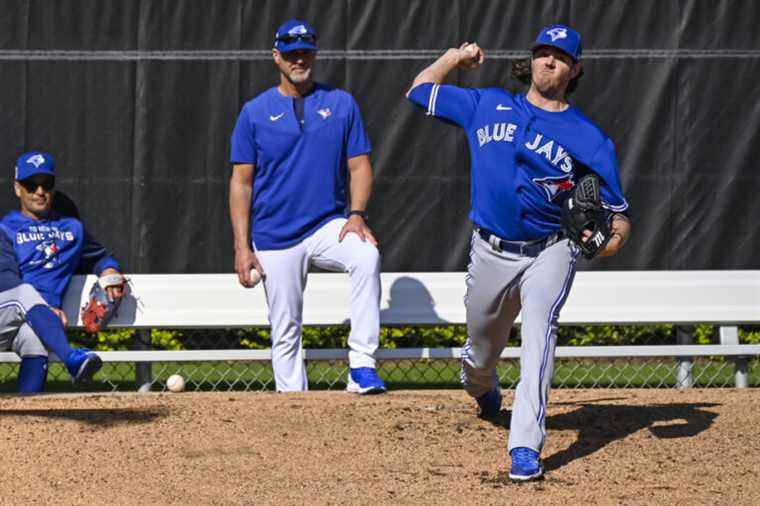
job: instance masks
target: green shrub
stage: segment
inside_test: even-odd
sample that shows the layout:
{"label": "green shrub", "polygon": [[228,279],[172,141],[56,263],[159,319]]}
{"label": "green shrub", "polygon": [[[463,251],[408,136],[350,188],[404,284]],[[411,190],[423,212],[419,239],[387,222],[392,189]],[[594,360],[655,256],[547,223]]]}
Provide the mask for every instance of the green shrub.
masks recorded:
{"label": "green shrub", "polygon": [[[561,326],[558,331],[558,344],[562,346],[649,345],[676,344],[674,325],[590,325],[586,326]],[[196,336],[206,331],[204,348],[213,348],[218,340],[224,339],[224,347],[251,349],[265,349],[271,347],[271,334],[269,328],[242,328],[201,331],[181,329],[151,329],[151,349],[166,350],[198,349]],[[436,326],[404,326],[382,327],[380,334],[380,348],[435,347],[446,348],[463,346],[467,337],[466,325],[440,325]],[[70,340],[78,345],[102,351],[131,350],[138,331],[134,329],[114,329],[93,335],[80,331],[69,331]],[[303,329],[303,348],[345,348],[350,330],[349,326],[332,326],[320,327],[308,326]],[[715,325],[696,325],[688,329],[693,335],[695,344],[708,344],[719,343],[719,327]],[[746,344],[760,344],[760,326],[742,326],[739,330],[740,342]],[[508,340],[507,346],[519,346],[519,326],[515,326]]]}

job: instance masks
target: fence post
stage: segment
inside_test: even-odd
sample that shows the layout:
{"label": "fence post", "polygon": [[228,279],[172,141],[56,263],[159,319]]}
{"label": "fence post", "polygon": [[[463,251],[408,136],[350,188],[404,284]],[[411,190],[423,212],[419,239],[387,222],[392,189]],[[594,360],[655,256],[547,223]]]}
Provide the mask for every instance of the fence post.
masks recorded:
{"label": "fence post", "polygon": [[[739,356],[734,359],[735,367],[735,384],[736,388],[748,388],[748,362],[746,357]],[[739,345],[738,330],[738,326],[720,326],[720,341],[722,345]]]}
{"label": "fence post", "polygon": [[[678,360],[679,360],[677,376],[677,387],[681,389],[693,387],[694,382],[693,375],[693,357],[679,357]],[[694,328],[690,326],[675,325],[676,335],[676,341],[678,345],[689,345],[693,344],[693,332]]]}
{"label": "fence post", "polygon": [[[135,386],[138,392],[149,392],[152,382],[152,362],[135,362]],[[151,349],[151,329],[137,329],[134,339],[133,345],[133,349],[141,351]]]}

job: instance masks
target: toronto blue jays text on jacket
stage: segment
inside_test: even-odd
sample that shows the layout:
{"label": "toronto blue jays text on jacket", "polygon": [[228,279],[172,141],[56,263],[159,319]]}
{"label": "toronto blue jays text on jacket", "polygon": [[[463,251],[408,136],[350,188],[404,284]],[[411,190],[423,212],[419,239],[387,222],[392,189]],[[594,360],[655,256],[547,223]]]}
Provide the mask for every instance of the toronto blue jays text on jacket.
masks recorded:
{"label": "toronto blue jays text on jacket", "polygon": [[54,214],[47,219],[39,220],[31,218],[18,211],[12,211],[5,215],[0,223],[0,229],[12,243],[17,264],[22,280],[33,285],[51,306],[60,307],[62,298],[72,276],[78,272],[99,274],[108,267],[120,270],[119,264],[106,249],[94,240],[85,230],[82,222],[77,219]]}

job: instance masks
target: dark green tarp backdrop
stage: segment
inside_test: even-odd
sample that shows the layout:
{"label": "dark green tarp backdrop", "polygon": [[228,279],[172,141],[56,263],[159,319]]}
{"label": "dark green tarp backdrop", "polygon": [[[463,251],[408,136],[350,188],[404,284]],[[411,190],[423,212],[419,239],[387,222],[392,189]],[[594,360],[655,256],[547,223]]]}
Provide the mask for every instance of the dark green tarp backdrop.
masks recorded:
{"label": "dark green tarp backdrop", "polygon": [[756,249],[760,244],[760,228],[750,224],[760,213],[760,174],[758,170],[760,107],[756,89],[760,70],[760,2],[733,0],[598,0],[594,1],[392,0],[357,1],[151,0],[0,0],[0,179],[0,208],[17,206],[11,190],[13,160],[25,149],[43,148],[58,157],[59,187],[76,202],[88,229],[122,259],[130,271],[148,273],[231,272],[232,256],[227,200],[229,136],[241,104],[278,81],[269,53],[275,27],[293,15],[312,21],[321,35],[318,79],[348,90],[357,98],[372,142],[376,184],[370,211],[373,228],[382,244],[384,271],[448,271],[465,269],[468,243],[469,158],[463,134],[455,128],[435,122],[412,108],[402,97],[416,73],[448,47],[475,40],[486,49],[488,60],[482,70],[453,74],[452,82],[468,86],[507,85],[510,60],[523,54],[542,25],[565,21],[578,29],[584,38],[586,72],[574,101],[617,142],[623,187],[631,204],[634,232],[626,249],[617,257],[583,265],[587,269],[758,269]]}

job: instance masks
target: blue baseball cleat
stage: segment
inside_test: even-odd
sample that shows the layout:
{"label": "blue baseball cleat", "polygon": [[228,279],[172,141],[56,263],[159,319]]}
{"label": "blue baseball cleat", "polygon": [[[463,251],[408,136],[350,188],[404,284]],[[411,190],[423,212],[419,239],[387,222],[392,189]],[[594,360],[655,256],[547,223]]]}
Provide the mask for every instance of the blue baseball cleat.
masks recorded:
{"label": "blue baseball cleat", "polygon": [[363,395],[368,394],[377,394],[386,392],[386,387],[383,381],[377,374],[376,369],[369,367],[361,367],[359,368],[350,368],[346,391],[356,393]]}
{"label": "blue baseball cleat", "polygon": [[540,453],[527,447],[518,447],[513,449],[510,453],[512,461],[509,478],[514,481],[528,481],[540,479],[543,476],[544,470],[540,460]]}
{"label": "blue baseball cleat", "polygon": [[90,381],[95,374],[102,368],[102,359],[95,353],[83,348],[78,348],[72,350],[65,362],[66,366],[74,384],[78,384],[83,382]]}
{"label": "blue baseball cleat", "polygon": [[499,415],[501,411],[502,399],[500,389],[497,387],[476,398],[476,400],[480,409],[478,416],[482,418],[486,418],[495,417]]}

